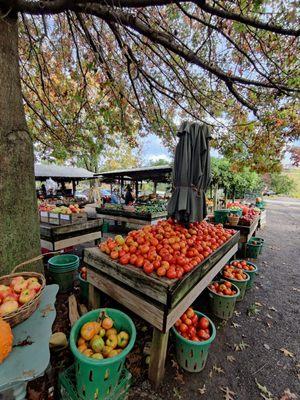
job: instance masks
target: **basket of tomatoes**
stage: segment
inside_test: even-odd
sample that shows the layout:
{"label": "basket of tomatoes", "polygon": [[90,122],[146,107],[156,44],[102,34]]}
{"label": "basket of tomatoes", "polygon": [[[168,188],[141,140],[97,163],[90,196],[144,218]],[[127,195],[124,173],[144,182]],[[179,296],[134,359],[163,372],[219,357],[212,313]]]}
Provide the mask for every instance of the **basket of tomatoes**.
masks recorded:
{"label": "basket of tomatoes", "polygon": [[210,306],[211,310],[215,316],[221,319],[228,319],[232,317],[234,312],[236,301],[239,295],[240,295],[240,291],[238,287],[233,283],[229,281],[223,280],[213,282],[208,286],[210,302]]}
{"label": "basket of tomatoes", "polygon": [[227,265],[223,268],[222,272],[222,276],[224,280],[225,279],[230,282],[233,283],[239,288],[240,292],[239,296],[237,297],[237,301],[239,301],[243,300],[250,277],[245,271],[235,267],[231,265]]}
{"label": "basket of tomatoes", "polygon": [[216,335],[216,329],[212,321],[202,313],[194,310],[190,307],[175,324],[172,330],[175,336],[176,356],[179,365],[185,370],[191,372],[199,372],[203,370],[207,360],[209,349]]}
{"label": "basket of tomatoes", "polygon": [[131,319],[124,313],[115,309],[106,308],[94,310],[83,315],[73,326],[70,335],[70,346],[75,359],[76,388],[80,399],[85,400],[97,399],[100,400],[114,400],[114,391],[120,381],[126,357],[133,347],[136,337],[136,330],[134,324]]}
{"label": "basket of tomatoes", "polygon": [[253,286],[255,279],[255,278],[258,273],[258,268],[254,263],[244,260],[236,260],[232,261],[231,264],[229,264],[236,268],[244,270],[249,275],[250,279],[247,284],[247,289],[251,288]]}

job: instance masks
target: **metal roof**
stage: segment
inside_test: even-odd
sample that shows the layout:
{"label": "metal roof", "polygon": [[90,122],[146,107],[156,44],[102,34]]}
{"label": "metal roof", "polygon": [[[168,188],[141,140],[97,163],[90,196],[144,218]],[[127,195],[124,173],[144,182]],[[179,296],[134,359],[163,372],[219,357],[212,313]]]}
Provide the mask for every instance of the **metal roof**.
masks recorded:
{"label": "metal roof", "polygon": [[35,176],[36,180],[46,179],[51,177],[52,178],[60,178],[60,179],[64,178],[65,180],[70,179],[78,179],[76,180],[85,179],[90,179],[94,178],[94,173],[91,172],[83,168],[79,168],[66,166],[62,166],[53,164],[35,164],[34,168],[35,170]]}
{"label": "metal roof", "polygon": [[172,171],[172,167],[168,165],[160,165],[162,166],[143,167],[128,169],[116,170],[112,171],[108,171],[96,174],[102,181],[106,182],[110,182],[114,180],[120,179],[141,180],[148,180],[160,182],[165,182],[169,180],[169,175]]}

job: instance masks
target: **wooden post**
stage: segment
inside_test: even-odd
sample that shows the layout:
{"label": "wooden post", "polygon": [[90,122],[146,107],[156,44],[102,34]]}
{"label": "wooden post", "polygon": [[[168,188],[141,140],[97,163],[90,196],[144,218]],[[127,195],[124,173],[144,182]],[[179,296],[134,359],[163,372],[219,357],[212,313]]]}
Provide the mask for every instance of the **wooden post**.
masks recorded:
{"label": "wooden post", "polygon": [[72,186],[73,196],[75,196],[76,188],[76,184],[74,179],[72,179]]}
{"label": "wooden post", "polygon": [[154,188],[153,191],[155,195],[157,191],[157,183],[158,182],[154,181]]}
{"label": "wooden post", "polygon": [[156,389],[157,389],[162,381],[164,376],[165,364],[166,357],[169,332],[163,333],[154,327],[153,333],[153,337],[151,346],[150,361],[148,376],[149,379]]}
{"label": "wooden post", "polygon": [[92,309],[96,309],[100,308],[100,293],[98,289],[96,288],[91,284],[89,284],[89,307]]}
{"label": "wooden post", "polygon": [[135,187],[136,201],[138,197],[138,180],[136,180],[135,183]]}

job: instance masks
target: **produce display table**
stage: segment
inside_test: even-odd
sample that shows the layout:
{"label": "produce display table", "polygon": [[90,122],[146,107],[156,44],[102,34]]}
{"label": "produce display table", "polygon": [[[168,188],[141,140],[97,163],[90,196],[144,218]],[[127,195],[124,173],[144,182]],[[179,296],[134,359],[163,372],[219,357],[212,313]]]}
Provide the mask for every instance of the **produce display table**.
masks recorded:
{"label": "produce display table", "polygon": [[40,226],[41,246],[49,250],[54,251],[63,249],[70,246],[73,246],[91,241],[96,241],[100,239],[102,234],[101,235],[102,220],[96,219],[80,223],[58,226],[45,223],[41,223]]}
{"label": "produce display table", "polygon": [[266,210],[265,210],[261,211],[261,212],[259,220],[258,228],[262,229],[266,224]]}
{"label": "produce display table", "polygon": [[128,211],[122,210],[114,210],[110,209],[106,211],[106,210],[97,207],[96,210],[98,217],[104,220],[110,220],[120,222],[133,224],[138,226],[142,226],[156,223],[160,220],[167,218],[167,213],[166,211],[149,214],[147,213],[144,214],[140,213],[140,214]]}
{"label": "produce display table", "polygon": [[129,265],[123,266],[112,260],[97,248],[84,249],[84,261],[87,267],[87,280],[89,284],[89,302],[95,308],[99,308],[99,294],[96,288],[105,293],[151,324],[154,328],[150,359],[149,378],[157,388],[163,377],[169,331],[176,321],[195,300],[237,251],[240,233],[236,232],[231,238],[201,263],[180,280],[172,280],[154,275],[146,275],[142,270]]}
{"label": "produce display table", "polygon": [[54,304],[58,290],[58,285],[50,285],[45,287],[42,296],[40,305],[36,311],[27,320],[13,328],[14,342],[14,347],[11,353],[3,362],[0,366],[0,398],[9,399],[22,400],[26,398],[26,388],[27,382],[36,378],[43,374],[48,366],[50,360],[49,341],[52,331],[52,325],[56,316],[56,312]]}

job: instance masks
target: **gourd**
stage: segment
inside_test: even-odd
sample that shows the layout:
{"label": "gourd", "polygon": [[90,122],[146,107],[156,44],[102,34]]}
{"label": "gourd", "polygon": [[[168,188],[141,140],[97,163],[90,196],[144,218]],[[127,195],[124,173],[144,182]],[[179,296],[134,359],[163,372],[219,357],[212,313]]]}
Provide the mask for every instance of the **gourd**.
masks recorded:
{"label": "gourd", "polygon": [[2,319],[0,317],[0,365],[3,361],[9,354],[12,350],[13,340],[13,336],[11,328],[9,324]]}

